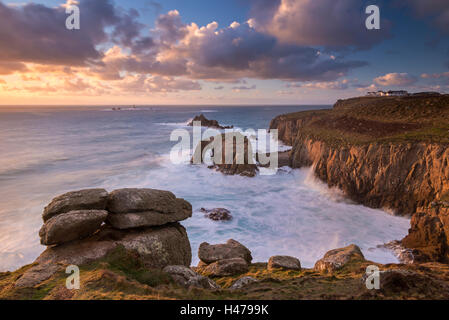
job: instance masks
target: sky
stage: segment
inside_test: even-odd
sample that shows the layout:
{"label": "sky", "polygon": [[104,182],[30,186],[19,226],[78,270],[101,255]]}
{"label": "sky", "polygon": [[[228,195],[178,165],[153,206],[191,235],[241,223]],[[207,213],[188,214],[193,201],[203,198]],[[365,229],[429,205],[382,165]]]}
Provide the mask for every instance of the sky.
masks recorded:
{"label": "sky", "polygon": [[[369,91],[405,89],[411,92],[434,91],[449,93],[449,1],[445,0],[222,0],[77,0],[38,0],[34,1],[14,0],[0,1],[0,105],[195,105],[333,104],[338,99],[364,95]],[[380,9],[380,30],[367,30],[365,8],[376,4]],[[66,7],[76,5],[80,10],[80,30],[66,29]]]}

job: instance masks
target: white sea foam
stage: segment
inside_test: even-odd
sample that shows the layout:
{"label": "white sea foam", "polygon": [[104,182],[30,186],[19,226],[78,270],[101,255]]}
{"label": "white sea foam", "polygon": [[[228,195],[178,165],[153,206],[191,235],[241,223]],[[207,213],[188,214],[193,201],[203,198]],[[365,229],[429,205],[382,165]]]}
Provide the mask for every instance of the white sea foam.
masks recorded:
{"label": "white sea foam", "polygon": [[[131,184],[135,186],[168,189],[191,202],[194,210],[193,217],[183,222],[187,229],[192,245],[194,265],[199,261],[196,255],[199,244],[204,241],[211,243],[222,243],[231,237],[243,243],[252,251],[255,261],[267,261],[270,256],[279,254],[297,256],[305,267],[311,267],[326,251],[354,243],[360,246],[367,258],[382,263],[393,263],[398,261],[392,252],[374,248],[378,245],[394,239],[400,239],[406,235],[409,224],[409,219],[391,216],[380,210],[376,210],[343,201],[338,190],[326,190],[325,185],[311,178],[311,169],[281,170],[274,176],[258,176],[254,178],[235,176],[226,176],[201,166],[181,165],[174,165],[167,161],[162,164],[164,169],[150,172]],[[234,219],[229,222],[217,222],[206,219],[198,210],[202,207],[225,207],[232,212]],[[121,183],[130,179],[119,178],[108,182],[109,189],[127,186]]]}
{"label": "white sea foam", "polygon": [[[311,169],[280,168],[275,175],[268,176],[258,175],[254,178],[223,175],[202,165],[189,165],[193,146],[180,155],[179,165],[172,164],[169,155],[171,146],[177,143],[168,141],[173,128],[186,126],[185,118],[198,114],[198,109],[190,110],[179,108],[154,113],[145,111],[137,116],[135,112],[112,113],[99,110],[48,112],[44,117],[25,112],[12,114],[2,113],[0,120],[0,162],[7,170],[0,171],[0,197],[3,201],[0,207],[0,270],[11,270],[34,260],[45,248],[39,244],[38,231],[42,223],[42,209],[57,195],[78,189],[102,187],[110,191],[118,188],[131,187],[157,188],[170,191],[192,203],[194,210],[193,217],[181,223],[186,227],[192,246],[193,264],[198,263],[197,252],[200,242],[221,243],[233,237],[251,249],[255,261],[266,261],[271,255],[286,254],[298,257],[305,267],[310,267],[328,250],[354,243],[360,246],[368,259],[383,263],[397,261],[391,252],[376,248],[377,245],[405,237],[409,226],[409,220],[348,202],[337,189],[331,189],[314,178]],[[271,111],[242,108],[239,112],[221,113],[220,122],[234,124],[239,127],[263,128],[275,114],[296,110],[275,108]],[[226,207],[232,212],[234,219],[229,222],[217,222],[206,219],[198,210],[202,207]],[[253,123],[252,114],[262,112],[258,123]],[[240,112],[246,112],[247,117],[242,117]]]}

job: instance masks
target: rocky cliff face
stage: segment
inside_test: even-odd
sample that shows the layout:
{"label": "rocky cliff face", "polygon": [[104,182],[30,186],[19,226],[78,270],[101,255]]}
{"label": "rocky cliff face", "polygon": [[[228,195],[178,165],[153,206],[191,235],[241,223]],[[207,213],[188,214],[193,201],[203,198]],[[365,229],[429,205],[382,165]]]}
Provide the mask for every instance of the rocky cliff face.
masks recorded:
{"label": "rocky cliff face", "polygon": [[449,165],[449,150],[445,146],[434,144],[380,144],[376,143],[362,146],[331,146],[324,142],[305,137],[299,136],[294,143],[292,155],[292,165],[296,168],[313,165],[317,176],[331,187],[337,187],[344,191],[348,197],[357,202],[373,208],[386,208],[394,210],[398,214],[405,215],[414,213],[418,207],[428,206],[431,202],[440,197],[449,190]]}
{"label": "rocky cliff face", "polygon": [[[430,99],[423,100],[397,99],[353,99],[338,102],[332,110],[300,112],[276,117],[270,124],[270,129],[278,129],[279,139],[288,145],[292,145],[291,158],[292,167],[297,168],[308,166],[313,166],[316,176],[329,185],[343,190],[350,199],[370,207],[389,209],[400,215],[414,215],[418,208],[420,212],[412,222],[411,236],[404,243],[407,247],[415,249],[421,260],[446,260],[447,256],[444,231],[440,232],[441,237],[428,235],[433,230],[446,230],[449,226],[445,220],[427,209],[435,200],[441,200],[449,191],[449,148],[446,140],[449,135],[448,124],[446,120],[449,109],[449,97],[439,97],[438,100]],[[436,120],[434,113],[428,111],[430,105],[442,120]],[[396,122],[391,122],[390,114],[395,115]],[[433,223],[439,224],[435,228],[429,225]],[[435,241],[439,243],[435,248]],[[429,117],[424,116],[429,113]]]}

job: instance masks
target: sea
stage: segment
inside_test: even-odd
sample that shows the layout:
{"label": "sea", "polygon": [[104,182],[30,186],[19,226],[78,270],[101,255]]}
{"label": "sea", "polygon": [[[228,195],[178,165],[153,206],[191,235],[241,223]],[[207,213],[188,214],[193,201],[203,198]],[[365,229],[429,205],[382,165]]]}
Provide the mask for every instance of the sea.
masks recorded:
{"label": "sea", "polygon": [[[394,263],[398,261],[393,253],[377,246],[405,237],[410,224],[409,218],[395,216],[383,210],[369,208],[348,201],[339,189],[331,189],[314,177],[311,168],[293,169],[283,167],[273,174],[259,174],[255,177],[227,176],[201,165],[190,165],[190,154],[183,154],[180,161],[174,161],[170,155],[177,142],[170,138],[175,130],[193,131],[187,124],[193,117],[202,113],[208,118],[217,120],[223,125],[233,125],[237,130],[268,129],[270,120],[280,114],[315,109],[324,109],[332,106],[266,106],[46,106],[0,106],[0,271],[11,271],[34,261],[45,248],[39,242],[38,230],[42,226],[42,210],[55,196],[71,191],[88,188],[104,188],[110,191],[121,188],[152,188],[172,191],[178,197],[186,199],[193,205],[193,217],[181,223],[186,227],[192,248],[192,266],[198,263],[198,247],[202,242],[221,243],[232,238],[250,248],[255,262],[266,262],[272,255],[288,255],[297,257],[304,267],[310,267],[329,250],[353,244],[360,246],[366,258],[379,263]],[[204,217],[201,208],[226,208],[232,212],[232,221],[213,221]],[[279,142],[279,148],[288,149]]]}

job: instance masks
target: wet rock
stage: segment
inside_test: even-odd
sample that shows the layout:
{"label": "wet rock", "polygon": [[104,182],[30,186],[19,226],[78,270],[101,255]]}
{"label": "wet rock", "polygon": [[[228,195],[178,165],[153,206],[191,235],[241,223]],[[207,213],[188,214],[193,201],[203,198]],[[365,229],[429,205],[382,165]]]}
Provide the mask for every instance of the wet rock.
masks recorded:
{"label": "wet rock", "polygon": [[82,210],[78,211],[72,211],[54,216],[45,222],[39,232],[39,235],[41,240],[41,244],[46,245],[54,245],[81,239],[91,235],[97,231],[108,216],[108,212],[103,210]]}
{"label": "wet rock", "polygon": [[126,229],[142,227],[157,226],[184,220],[192,216],[192,208],[189,202],[185,201],[184,199],[176,198],[174,194],[168,191],[157,190],[153,189],[120,189],[110,193],[107,207],[111,214],[108,216],[108,223],[118,229]]}
{"label": "wet rock", "polygon": [[86,189],[72,192],[68,192],[53,199],[49,205],[45,207],[43,214],[43,218],[44,222],[55,216],[59,214],[66,213],[70,211],[83,210],[105,210],[108,196],[108,192],[104,189]]}
{"label": "wet rock", "polygon": [[432,261],[449,262],[449,208],[446,207],[439,202],[437,202],[429,208],[419,208],[417,212],[412,216],[411,223],[411,228],[409,229],[409,233],[402,241],[402,245],[407,248],[413,249],[413,251],[416,261],[421,262]]}
{"label": "wet rock", "polygon": [[146,189],[127,188],[115,190],[109,194],[107,209],[112,213],[120,214],[121,213],[133,213],[150,211],[154,211],[162,213],[175,213],[177,208],[176,197],[173,192],[153,189]]}
{"label": "wet rock", "polygon": [[206,150],[212,150],[212,159],[213,165],[207,166],[227,175],[239,175],[248,177],[252,177],[256,176],[258,169],[254,159],[254,155],[251,144],[247,137],[238,132],[228,132],[214,137],[207,141],[202,141],[196,148],[193,156],[191,160],[191,164],[199,164],[203,163]]}
{"label": "wet rock", "polygon": [[232,216],[230,211],[224,208],[216,208],[209,210],[201,207],[200,211],[204,213],[205,213],[205,217],[215,221],[227,221],[232,220]]}
{"label": "wet rock", "polygon": [[243,259],[247,264],[251,263],[252,259],[250,250],[237,241],[230,238],[225,244],[221,244],[211,245],[205,242],[200,245],[198,253],[200,260],[208,264],[221,260],[239,258]]}
{"label": "wet rock", "polygon": [[147,268],[161,269],[169,265],[179,265],[190,266],[191,262],[191,249],[189,240],[185,229],[178,222],[160,227],[154,227],[126,230],[126,231],[114,229],[109,226],[104,226],[95,234],[82,240],[69,242],[58,246],[47,248],[38,258],[30,269],[26,271],[22,277],[15,284],[16,287],[32,287],[51,277],[54,273],[64,270],[66,265],[75,265],[80,266],[84,264],[92,262],[105,257],[109,252],[118,246],[122,246],[127,250],[135,251],[140,257]]}
{"label": "wet rock", "polygon": [[[287,166],[287,167],[291,167],[291,155],[290,151],[285,151],[283,152],[279,152],[277,153],[278,159],[277,168],[279,168]],[[269,163],[264,163],[266,164],[259,164],[260,167],[269,167],[273,164]],[[256,154],[256,159],[258,163],[262,160],[260,154]],[[271,154],[272,153],[266,153],[265,156],[269,159]]]}
{"label": "wet rock", "polygon": [[197,121],[201,122],[201,126],[206,127],[221,129],[231,129],[234,127],[232,126],[221,126],[218,122],[217,120],[210,120],[206,118],[202,113],[200,116],[196,116],[188,125],[189,126],[193,126],[194,122],[198,122]]}
{"label": "wet rock", "polygon": [[210,276],[214,276],[219,277],[236,275],[248,272],[248,263],[242,258],[233,258],[231,259],[227,259],[219,260],[201,268],[198,269],[204,274]]}
{"label": "wet rock", "polygon": [[249,276],[245,276],[235,281],[229,288],[229,289],[233,290],[240,289],[246,286],[251,283],[258,282],[258,280],[254,278]]}
{"label": "wet rock", "polygon": [[314,270],[320,272],[333,272],[338,270],[344,267],[345,265],[354,260],[364,260],[364,257],[359,247],[353,244],[346,247],[332,250],[327,252],[322,259],[318,260],[314,266]]}
{"label": "wet rock", "polygon": [[296,258],[288,256],[271,256],[268,262],[268,269],[270,270],[278,268],[286,270],[301,270],[301,266],[300,261]]}
{"label": "wet rock", "polygon": [[163,271],[169,273],[174,281],[178,284],[187,288],[190,287],[194,287],[208,289],[212,290],[216,289],[220,289],[220,286],[218,285],[212,280],[206,277],[200,275],[195,272],[191,269],[185,266],[168,266],[163,269]]}
{"label": "wet rock", "polygon": [[409,249],[403,247],[400,241],[395,240],[385,244],[376,246],[379,248],[384,248],[393,251],[395,255],[398,259],[400,263],[405,264],[410,264],[414,263],[415,258],[414,257],[413,250]]}

